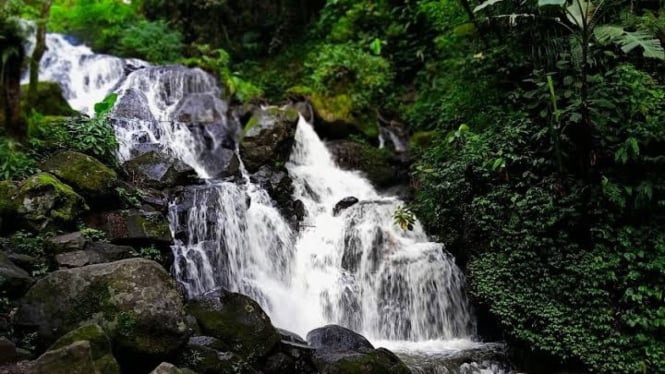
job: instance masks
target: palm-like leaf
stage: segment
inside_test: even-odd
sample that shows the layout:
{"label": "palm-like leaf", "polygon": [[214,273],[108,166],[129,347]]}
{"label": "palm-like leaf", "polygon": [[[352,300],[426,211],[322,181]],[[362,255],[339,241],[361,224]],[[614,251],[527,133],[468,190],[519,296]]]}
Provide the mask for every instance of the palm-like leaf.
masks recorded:
{"label": "palm-like leaf", "polygon": [[628,53],[639,47],[642,48],[644,57],[665,60],[665,51],[659,39],[648,33],[643,31],[632,31],[634,32],[625,31],[622,27],[614,25],[597,26],[594,30],[594,37],[602,44],[606,44],[610,42],[618,43],[624,53]]}
{"label": "palm-like leaf", "polygon": [[474,8],[473,13],[480,11],[489,6],[491,6],[499,2],[504,1],[502,0],[486,0]]}

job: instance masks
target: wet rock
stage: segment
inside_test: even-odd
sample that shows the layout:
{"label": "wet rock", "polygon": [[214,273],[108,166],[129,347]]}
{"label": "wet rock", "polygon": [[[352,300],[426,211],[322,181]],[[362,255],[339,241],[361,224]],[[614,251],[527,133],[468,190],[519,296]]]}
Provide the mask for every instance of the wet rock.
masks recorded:
{"label": "wet rock", "polygon": [[272,325],[270,319],[267,315],[255,301],[241,294],[226,292],[215,292],[191,301],[187,306],[187,311],[196,318],[203,333],[218,339],[223,343],[226,350],[236,353],[249,362],[253,362],[264,357],[273,349],[280,339],[278,332]]}
{"label": "wet rock", "polygon": [[86,324],[66,334],[58,339],[48,350],[51,351],[65,347],[80,341],[86,341],[90,343],[90,347],[91,357],[97,370],[102,374],[120,374],[120,368],[112,353],[111,341],[102,328],[96,324]]}
{"label": "wet rock", "polygon": [[81,153],[70,151],[64,151],[56,154],[41,164],[41,169],[54,175],[64,182],[71,186],[80,194],[84,197],[89,204],[100,206],[108,205],[110,197],[114,196],[114,189],[118,184],[118,178],[115,172],[96,159],[87,155]]}
{"label": "wet rock", "polygon": [[397,155],[386,149],[380,149],[368,144],[363,144],[349,140],[338,140],[331,141],[326,144],[335,161],[342,169],[360,171],[375,187],[380,188],[388,187],[408,182],[408,163],[401,156]]}
{"label": "wet rock", "polygon": [[118,244],[125,244],[140,247],[152,244],[161,245],[169,245],[172,240],[168,221],[162,213],[154,211],[148,211],[136,209],[122,210],[102,213],[89,217],[87,223],[91,226],[104,231],[111,242]]}
{"label": "wet rock", "polygon": [[36,343],[38,347],[46,347],[63,335],[84,323],[97,323],[107,332],[121,361],[135,365],[150,364],[152,360],[171,354],[187,341],[188,332],[185,324],[182,298],[169,274],[157,262],[141,259],[129,259],[106,264],[93,265],[75,269],[56,271],[39,280],[21,300],[13,321],[16,331],[23,333],[38,332]]}
{"label": "wet rock", "polygon": [[317,370],[321,373],[339,374],[366,373],[402,373],[407,374],[411,371],[398,357],[391,352],[383,348],[375,349],[363,336],[343,327],[335,325],[329,325],[311,331],[307,335],[307,340],[309,344],[317,349],[313,357],[313,362]]}
{"label": "wet rock", "polygon": [[83,212],[87,211],[88,207],[85,203],[84,199],[69,186],[63,183],[51,174],[45,173],[40,173],[29,178],[21,185],[17,194],[18,207],[17,212],[24,223],[30,228],[36,231],[51,230],[70,227]]}
{"label": "wet rock", "polygon": [[281,109],[272,107],[266,109],[256,110],[245,126],[243,136],[240,145],[240,153],[243,160],[248,171],[255,172],[263,165],[281,166],[288,160],[293,144],[299,116],[298,111],[291,109]]}
{"label": "wet rock", "polygon": [[131,119],[148,122],[149,123],[154,123],[155,119],[151,112],[147,97],[144,93],[139,90],[133,88],[129,88],[119,97],[111,113],[111,118]]}
{"label": "wet rock", "polygon": [[353,331],[338,325],[327,325],[313,330],[308,333],[306,338],[308,343],[319,351],[366,352],[373,350],[374,348],[370,342],[363,336]]}
{"label": "wet rock", "polygon": [[277,330],[280,336],[282,342],[285,342],[298,344],[303,345],[307,345],[307,343],[302,337],[295,333],[287,330],[278,328]]}
{"label": "wet rock", "polygon": [[211,93],[191,93],[180,101],[174,112],[174,117],[177,122],[194,123],[210,123],[226,121],[226,115],[228,108],[226,103]]}
{"label": "wet rock", "polygon": [[158,152],[148,152],[128,161],[123,164],[124,171],[133,183],[145,187],[161,189],[172,187],[178,185],[195,184],[199,179],[196,173],[192,168],[180,161],[176,160],[169,156]]}
{"label": "wet rock", "polygon": [[333,214],[334,216],[338,216],[341,211],[350,207],[358,203],[359,201],[356,197],[350,196],[351,197],[346,197],[338,202],[334,207],[333,210]]}
{"label": "wet rock", "polygon": [[306,101],[297,101],[299,102],[292,103],[287,106],[287,108],[297,110],[304,119],[309,123],[314,123],[314,111],[311,104]]}
{"label": "wet rock", "polygon": [[13,297],[19,296],[25,293],[29,286],[32,284],[33,280],[27,272],[13,263],[5,253],[0,252],[0,295],[5,295]]}
{"label": "wet rock", "polygon": [[267,165],[262,165],[258,171],[251,176],[251,180],[264,188],[273,200],[275,205],[286,218],[294,225],[301,221],[304,216],[304,204],[293,201],[292,197],[293,193],[293,186],[292,181],[288,174],[286,169],[282,167],[275,167]]}
{"label": "wet rock", "polygon": [[91,353],[91,344],[87,341],[78,341],[62,348],[46,352],[36,360],[28,364],[25,371],[26,374],[98,374],[100,373],[95,366]]}

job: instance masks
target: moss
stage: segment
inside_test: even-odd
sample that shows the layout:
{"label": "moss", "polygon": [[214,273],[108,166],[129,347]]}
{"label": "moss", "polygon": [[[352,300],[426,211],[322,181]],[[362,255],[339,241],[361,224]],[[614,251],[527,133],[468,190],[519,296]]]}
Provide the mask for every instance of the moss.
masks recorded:
{"label": "moss", "polygon": [[411,137],[409,141],[409,148],[422,148],[430,146],[434,140],[437,133],[436,131],[421,131],[414,133]]}
{"label": "moss", "polygon": [[121,374],[121,370],[114,356],[110,353],[109,353],[99,358],[94,360],[94,367],[98,370],[100,374]]}
{"label": "moss", "polygon": [[[378,135],[378,127],[376,118],[374,114],[368,113],[357,116],[352,98],[346,94],[342,94],[334,96],[327,96],[316,93],[309,95],[309,99],[313,109],[319,120],[314,124],[320,129],[324,136],[335,138],[344,138],[354,133],[360,133],[364,135],[368,138],[376,138]],[[325,129],[320,127],[325,125]]]}
{"label": "moss", "polygon": [[133,224],[144,232],[144,237],[162,239],[166,241],[171,241],[171,232],[168,223],[162,215],[135,215],[128,218],[128,224],[130,219],[134,220]]}
{"label": "moss", "polygon": [[310,87],[306,86],[298,85],[299,86],[294,86],[288,89],[287,92],[290,95],[306,97],[308,97],[314,93],[314,92]]}
{"label": "moss", "polygon": [[52,175],[47,173],[40,173],[27,179],[21,186],[18,193],[18,200],[20,204],[18,208],[18,213],[22,214],[24,219],[34,228],[40,230],[46,228],[54,229],[61,225],[66,225],[71,223],[83,212],[89,209],[83,198],[72,189],[69,185],[65,184]]}
{"label": "moss", "polygon": [[108,337],[100,326],[96,324],[88,324],[71,331],[58,339],[48,350],[53,350],[58,349],[69,345],[77,341],[89,341],[91,346],[91,351],[93,360],[99,359],[111,352],[111,343]]}
{"label": "moss", "polygon": [[68,103],[63,96],[62,90],[58,84],[54,82],[39,82],[37,88],[37,96],[33,106],[28,101],[28,95],[29,89],[28,85],[23,85],[21,88],[21,108],[25,108],[25,110],[33,110],[44,115],[61,116],[72,116],[78,114]]}
{"label": "moss", "polygon": [[328,374],[381,374],[385,373],[404,374],[410,373],[410,370],[400,360],[394,360],[379,350],[372,351],[374,352],[363,354],[350,354],[345,357],[339,358],[332,362],[329,362],[315,357],[314,362],[321,373]]}
{"label": "moss", "polygon": [[99,161],[87,155],[81,153],[69,151],[65,151],[55,155],[42,164],[42,169],[48,171],[72,186],[84,196],[88,198],[100,198],[111,194],[115,185],[118,183],[118,178],[116,173]]}
{"label": "moss", "polygon": [[196,318],[204,333],[219,339],[230,350],[239,354],[249,361],[257,360],[265,356],[279,341],[279,335],[271,323],[269,318],[256,302],[245,296],[238,294],[230,293],[222,297],[219,304],[213,301],[206,300],[193,302],[188,305],[187,311]]}
{"label": "moss", "polygon": [[353,107],[353,103],[350,96],[344,94],[331,97],[324,96],[319,94],[311,94],[310,99],[314,109],[323,121],[331,123],[337,123],[356,124],[356,120],[352,113]]}
{"label": "moss", "polygon": [[259,119],[255,116],[252,116],[245,126],[244,131],[244,133],[246,133],[253,128],[260,124],[260,123]]}

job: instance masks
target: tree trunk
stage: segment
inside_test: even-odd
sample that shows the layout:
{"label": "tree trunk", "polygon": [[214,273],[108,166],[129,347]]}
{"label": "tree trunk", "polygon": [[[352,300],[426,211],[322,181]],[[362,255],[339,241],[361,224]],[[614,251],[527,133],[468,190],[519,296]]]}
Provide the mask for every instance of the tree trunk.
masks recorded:
{"label": "tree trunk", "polygon": [[37,98],[37,93],[39,74],[39,68],[40,62],[46,50],[46,41],[45,39],[47,26],[52,0],[45,0],[42,5],[40,15],[40,19],[38,22],[36,37],[36,42],[34,50],[30,60],[30,70],[28,100],[31,106],[34,106]]}
{"label": "tree trunk", "polygon": [[20,91],[21,63],[22,59],[18,57],[12,57],[6,63],[3,80],[4,84],[3,90],[4,102],[4,108],[6,127],[8,135],[19,140],[24,139],[27,133],[25,123],[21,118],[20,101]]}

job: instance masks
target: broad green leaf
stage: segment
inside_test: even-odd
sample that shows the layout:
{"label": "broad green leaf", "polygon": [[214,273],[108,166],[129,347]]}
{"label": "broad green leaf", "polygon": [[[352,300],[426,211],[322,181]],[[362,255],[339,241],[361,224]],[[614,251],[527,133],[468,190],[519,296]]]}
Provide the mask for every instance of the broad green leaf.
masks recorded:
{"label": "broad green leaf", "polygon": [[623,35],[624,31],[623,27],[614,25],[599,25],[594,28],[593,32],[595,37],[599,43],[603,44],[607,44],[614,41]]}
{"label": "broad green leaf", "polygon": [[487,0],[475,7],[473,11],[474,13],[480,11],[489,6],[491,6],[499,2],[504,1],[502,0]]}
{"label": "broad green leaf", "polygon": [[572,4],[569,5],[566,9],[567,17],[570,22],[582,28],[584,24],[589,24],[594,13],[595,7],[591,2],[587,2],[583,0],[573,0]]}
{"label": "broad green leaf", "polygon": [[665,60],[665,50],[658,39],[647,33],[642,31],[628,32],[627,31],[617,40],[621,44],[621,48],[624,53],[628,53],[639,46],[643,49],[643,56],[649,58],[654,58],[662,60]]}

